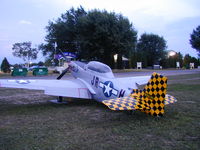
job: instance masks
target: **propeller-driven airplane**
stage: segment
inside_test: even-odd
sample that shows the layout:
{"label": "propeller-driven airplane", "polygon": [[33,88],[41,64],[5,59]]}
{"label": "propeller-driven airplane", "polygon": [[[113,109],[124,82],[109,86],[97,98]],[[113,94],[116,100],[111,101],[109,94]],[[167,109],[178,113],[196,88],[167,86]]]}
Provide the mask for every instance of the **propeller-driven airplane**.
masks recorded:
{"label": "propeller-driven airplane", "polygon": [[[167,79],[168,78],[154,72],[151,76],[127,77],[123,78],[115,78],[110,67],[105,64],[96,61],[92,61],[87,64],[77,61],[68,62],[68,66],[56,80],[40,80],[38,79],[34,80],[30,79],[26,80],[20,80],[0,79],[0,87],[19,88],[31,89],[40,90],[44,90],[44,93],[48,95],[58,96],[58,102],[62,103],[62,97],[67,97],[89,99],[93,99],[106,105],[112,110],[139,110],[148,114],[155,116],[162,116],[164,113],[164,109],[165,105],[178,101],[172,96],[166,93],[167,83]],[[70,71],[72,75],[75,79],[67,80],[60,80],[67,71]],[[139,86],[146,84],[145,89],[139,89]]]}

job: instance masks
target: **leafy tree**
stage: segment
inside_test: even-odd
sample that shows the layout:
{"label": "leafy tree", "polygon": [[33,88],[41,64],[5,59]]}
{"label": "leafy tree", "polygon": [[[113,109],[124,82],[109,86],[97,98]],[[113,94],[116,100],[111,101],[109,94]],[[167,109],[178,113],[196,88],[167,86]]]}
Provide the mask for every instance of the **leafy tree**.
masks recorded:
{"label": "leafy tree", "polygon": [[187,53],[184,57],[183,62],[183,66],[188,69],[189,67],[190,62],[191,64],[191,59],[192,57],[188,54]]}
{"label": "leafy tree", "polygon": [[134,48],[136,41],[137,37],[137,33],[132,26],[132,25],[127,18],[123,17],[121,14],[109,13],[106,11],[92,10],[84,17],[81,18],[79,23],[80,35],[80,39],[82,46],[83,51],[81,51],[81,56],[86,59],[89,60],[93,59],[101,61],[113,67],[114,60],[113,59],[114,54],[118,54],[117,65],[120,70],[122,67],[122,57],[123,55],[127,57],[129,56],[130,51]]}
{"label": "leafy tree", "polygon": [[134,51],[133,53],[132,51],[130,62],[131,60],[131,66],[134,68],[138,67],[137,66],[137,62],[142,62],[142,67],[147,67],[147,60],[145,54],[144,56],[142,52]]}
{"label": "leafy tree", "polygon": [[20,64],[14,64],[13,67],[16,68],[21,68]]}
{"label": "leafy tree", "polygon": [[191,57],[191,63],[194,63],[194,67],[197,68],[200,64],[199,59],[195,58],[196,57]]}
{"label": "leafy tree", "polygon": [[200,65],[199,59],[198,59],[194,57],[192,57],[188,54],[186,54],[183,60],[183,65],[185,68],[189,68],[190,66],[189,67],[190,63],[194,63],[195,66],[193,67],[197,68],[198,66],[199,65]]}
{"label": "leafy tree", "polygon": [[76,9],[72,8],[58,18],[56,22],[50,22],[46,29],[48,34],[45,38],[47,43],[45,44],[41,44],[39,48],[42,50],[44,55],[48,55],[52,60],[55,50],[54,46],[55,40],[57,43],[57,47],[63,51],[75,52],[79,57],[79,59],[92,60],[98,60],[103,62],[111,66],[114,66],[114,60],[113,55],[118,53],[118,67],[122,69],[122,55],[129,57],[130,51],[134,48],[136,41],[137,37],[137,33],[132,26],[128,19],[119,14],[111,13],[105,11],[94,10],[87,12],[81,7]]}
{"label": "leafy tree", "polygon": [[165,39],[164,38],[154,34],[149,34],[146,33],[142,34],[138,42],[137,47],[137,52],[141,55],[140,60],[144,62],[144,66],[151,66],[155,64],[155,63],[159,63],[165,56],[166,52],[165,53],[166,48],[167,48]]}
{"label": "leafy tree", "polygon": [[130,66],[130,68],[136,68],[137,66],[137,58],[138,56],[136,51],[133,51],[131,54],[130,58],[129,56],[130,62],[129,60]]}
{"label": "leafy tree", "polygon": [[7,57],[5,57],[2,62],[1,66],[1,70],[5,73],[10,73],[10,65],[7,59],[5,58]]}
{"label": "leafy tree", "polygon": [[17,43],[13,44],[12,51],[13,49],[13,55],[17,57],[21,58],[25,61],[28,61],[28,63],[31,62],[29,61],[37,58],[38,50],[35,48],[33,48],[31,47],[32,43],[30,42],[24,42],[22,43]]}
{"label": "leafy tree", "polygon": [[38,62],[38,66],[44,66],[44,62],[40,61]]}
{"label": "leafy tree", "polygon": [[36,66],[39,64],[37,63],[31,63],[29,67]]}
{"label": "leafy tree", "polygon": [[197,50],[199,57],[200,55],[200,25],[194,30],[193,31],[193,32],[190,36],[190,43],[192,47],[193,48]]}
{"label": "leafy tree", "polygon": [[179,52],[175,55],[176,61],[176,62],[180,62],[180,67],[184,66],[183,65],[183,55]]}
{"label": "leafy tree", "polygon": [[79,52],[80,50],[80,44],[78,40],[78,30],[77,25],[79,18],[86,15],[86,13],[84,9],[80,6],[81,7],[76,9],[78,10],[76,10],[73,8],[72,8],[65,13],[61,15],[62,16],[55,21],[49,21],[49,23],[47,27],[46,26],[47,34],[45,38],[46,43],[39,46],[39,49],[42,50],[44,56],[49,56],[49,59],[52,59],[55,53],[55,41],[57,44],[57,48],[62,50],[63,52],[67,51],[68,52]]}
{"label": "leafy tree", "polygon": [[161,60],[160,65],[164,67],[162,68],[176,68],[176,62],[179,62],[180,63],[180,67],[184,66],[183,65],[183,57],[181,53],[179,52],[177,53],[173,56],[168,56],[167,58],[167,56],[163,59]]}
{"label": "leafy tree", "polygon": [[44,63],[45,66],[52,66],[52,60],[50,59],[46,59]]}

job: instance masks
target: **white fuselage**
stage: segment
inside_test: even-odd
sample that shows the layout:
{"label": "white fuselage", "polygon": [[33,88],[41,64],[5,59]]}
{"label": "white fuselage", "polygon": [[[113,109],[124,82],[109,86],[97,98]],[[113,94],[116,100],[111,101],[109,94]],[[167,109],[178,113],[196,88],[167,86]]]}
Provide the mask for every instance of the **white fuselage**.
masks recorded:
{"label": "white fuselage", "polygon": [[90,67],[90,63],[81,66],[75,62],[70,62],[69,66],[72,74],[75,78],[80,80],[81,81],[86,85],[90,92],[92,96],[92,98],[98,101],[100,101],[110,99],[127,96],[130,94],[132,89],[131,89],[126,85],[122,83],[117,80],[116,79],[113,74],[112,71],[106,72],[97,71],[97,68],[99,67],[94,65],[105,65],[105,67],[109,67],[107,65],[97,62],[93,62],[92,66],[98,67],[96,68],[92,68]]}

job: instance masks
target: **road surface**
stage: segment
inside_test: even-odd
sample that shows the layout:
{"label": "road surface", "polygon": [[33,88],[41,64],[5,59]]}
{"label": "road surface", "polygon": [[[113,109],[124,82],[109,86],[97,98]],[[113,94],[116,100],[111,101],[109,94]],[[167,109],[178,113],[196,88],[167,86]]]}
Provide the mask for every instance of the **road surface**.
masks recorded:
{"label": "road surface", "polygon": [[143,76],[150,75],[154,72],[156,72],[166,76],[178,75],[189,74],[197,74],[199,73],[200,75],[200,69],[195,69],[189,70],[189,69],[187,70],[152,70],[138,71],[130,72],[116,73],[114,74],[116,78],[117,77],[128,77],[139,76]]}
{"label": "road surface", "polygon": [[[114,76],[117,77],[126,77],[143,76],[149,76],[154,72],[156,72],[166,76],[178,75],[191,74],[197,74],[199,73],[200,75],[200,69],[195,69],[191,70],[187,69],[189,70],[145,70],[129,72],[114,73]],[[24,77],[20,76],[14,77],[10,76],[0,77],[0,79],[6,79],[10,78],[9,79],[13,78],[18,79],[23,79],[21,78],[26,79],[55,79],[60,75],[58,74],[52,74],[54,75],[42,76],[28,76]],[[62,79],[70,79],[74,78],[69,74],[71,73],[67,73]]]}

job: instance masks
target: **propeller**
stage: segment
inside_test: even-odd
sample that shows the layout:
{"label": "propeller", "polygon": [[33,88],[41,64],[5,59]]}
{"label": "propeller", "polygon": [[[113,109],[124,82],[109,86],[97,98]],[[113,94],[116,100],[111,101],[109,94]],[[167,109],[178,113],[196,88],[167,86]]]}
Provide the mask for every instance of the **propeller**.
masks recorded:
{"label": "propeller", "polygon": [[[61,74],[57,77],[57,80],[59,80],[69,71],[70,67],[69,65],[65,70],[63,70]],[[68,62],[70,62],[69,58],[68,60],[67,58],[64,54],[59,48],[58,50],[64,59]]]}
{"label": "propeller", "polygon": [[70,67],[67,67],[66,69],[62,71],[62,72],[57,78],[57,80],[60,80],[68,71]]}
{"label": "propeller", "polygon": [[[69,65],[65,70],[63,70],[61,74],[57,77],[57,80],[59,80],[69,71],[70,67]],[[67,61],[65,62],[70,62],[69,58],[68,60],[67,58],[64,54],[60,49],[58,49],[63,58]],[[62,96],[58,96],[57,101],[57,103],[63,103],[63,97]],[[65,101],[65,103],[66,103],[66,102]]]}

